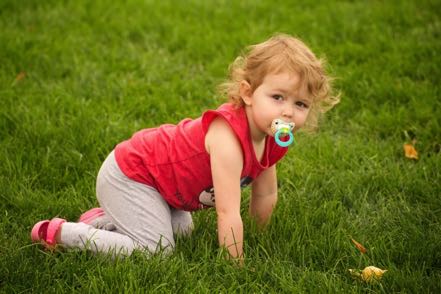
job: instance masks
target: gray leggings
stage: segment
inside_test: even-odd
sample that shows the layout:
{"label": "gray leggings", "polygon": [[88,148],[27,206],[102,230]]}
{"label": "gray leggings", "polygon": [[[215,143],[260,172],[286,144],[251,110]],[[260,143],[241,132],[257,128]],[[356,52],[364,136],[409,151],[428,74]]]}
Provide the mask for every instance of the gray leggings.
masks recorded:
{"label": "gray leggings", "polygon": [[103,164],[98,174],[96,190],[98,202],[111,223],[115,226],[116,230],[110,231],[99,229],[83,223],[64,223],[61,232],[61,243],[67,247],[86,249],[96,252],[116,252],[116,254],[130,255],[134,249],[147,250],[153,254],[161,250],[169,253],[175,245],[173,234],[190,234],[193,228],[192,218],[190,212],[174,209],[169,206],[157,190],[144,184],[131,180],[122,173],[115,160],[114,152],[112,151]]}

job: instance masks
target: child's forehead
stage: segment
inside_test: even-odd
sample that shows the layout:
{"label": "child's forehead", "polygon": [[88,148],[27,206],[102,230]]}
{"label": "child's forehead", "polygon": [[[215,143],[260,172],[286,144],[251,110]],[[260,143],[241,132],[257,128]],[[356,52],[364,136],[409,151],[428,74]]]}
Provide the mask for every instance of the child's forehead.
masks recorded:
{"label": "child's forehead", "polygon": [[296,72],[292,72],[284,71],[282,72],[277,72],[269,73],[263,78],[262,84],[267,88],[273,90],[286,92],[291,93],[295,93],[306,98],[308,96],[305,85],[302,81],[300,75]]}
{"label": "child's forehead", "polygon": [[272,72],[274,73],[269,73],[265,75],[263,80],[262,83],[263,84],[269,87],[273,87],[280,88],[288,90],[289,89],[295,89],[299,88],[300,84],[300,75],[294,72]]}

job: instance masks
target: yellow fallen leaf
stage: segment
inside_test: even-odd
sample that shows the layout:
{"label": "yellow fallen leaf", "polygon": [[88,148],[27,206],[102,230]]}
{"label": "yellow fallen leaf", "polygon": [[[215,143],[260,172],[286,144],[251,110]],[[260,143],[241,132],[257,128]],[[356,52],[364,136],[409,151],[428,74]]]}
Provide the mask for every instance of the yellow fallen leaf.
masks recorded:
{"label": "yellow fallen leaf", "polygon": [[377,280],[381,279],[383,275],[387,270],[383,270],[374,266],[369,266],[364,269],[363,269],[361,273],[361,277],[364,281],[369,282],[374,281],[372,280]]}
{"label": "yellow fallen leaf", "polygon": [[364,281],[369,283],[377,281],[379,281],[387,270],[383,270],[374,266],[368,266],[360,272],[359,270],[349,269],[349,272],[354,276],[360,278]]}
{"label": "yellow fallen leaf", "polygon": [[412,144],[405,144],[403,145],[405,156],[406,157],[412,159],[418,160],[418,153],[415,148]]}
{"label": "yellow fallen leaf", "polygon": [[26,77],[26,72],[23,71],[21,72],[16,76],[15,81],[18,82],[22,80]]}
{"label": "yellow fallen leaf", "polygon": [[367,252],[367,249],[361,244],[355,240],[351,238],[352,243],[353,243],[360,252],[364,254]]}

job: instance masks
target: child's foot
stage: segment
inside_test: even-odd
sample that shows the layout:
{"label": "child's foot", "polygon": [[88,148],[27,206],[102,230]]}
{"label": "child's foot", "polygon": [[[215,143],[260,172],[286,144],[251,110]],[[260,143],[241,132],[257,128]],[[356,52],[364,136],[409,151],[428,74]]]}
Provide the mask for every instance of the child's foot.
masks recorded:
{"label": "child's foot", "polygon": [[116,229],[115,225],[111,222],[110,218],[106,215],[102,208],[97,207],[99,208],[93,208],[87,211],[81,215],[78,221],[78,222],[82,222],[92,226],[92,227],[109,231],[117,230]]}
{"label": "child's foot", "polygon": [[60,233],[62,224],[66,221],[60,218],[55,218],[50,221],[46,220],[41,221],[34,225],[31,231],[31,237],[32,241],[36,243],[40,243],[46,248],[51,250],[55,249],[58,242],[57,237]]}

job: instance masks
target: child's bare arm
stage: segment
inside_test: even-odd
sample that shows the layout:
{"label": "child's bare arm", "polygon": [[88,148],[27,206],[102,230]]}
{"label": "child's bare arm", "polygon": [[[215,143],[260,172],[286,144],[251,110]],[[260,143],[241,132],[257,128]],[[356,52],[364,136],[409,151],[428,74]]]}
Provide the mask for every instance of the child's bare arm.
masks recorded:
{"label": "child's bare arm", "polygon": [[270,220],[272,213],[273,209],[277,202],[277,180],[276,169],[275,165],[274,165],[262,172],[255,180],[252,185],[252,195],[249,208],[250,215],[255,219],[259,227],[263,228]]}
{"label": "child's bare arm", "polygon": [[239,141],[226,121],[222,119],[216,119],[211,124],[206,136],[206,146],[207,150],[210,154],[210,158],[214,189],[218,226],[218,236],[220,246],[226,248],[232,258],[242,260],[243,256],[243,225],[240,213],[240,200],[241,196],[240,185],[240,178],[243,166],[243,157]]}

